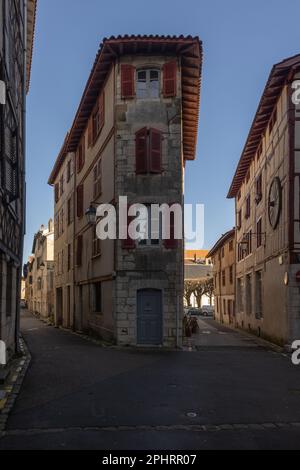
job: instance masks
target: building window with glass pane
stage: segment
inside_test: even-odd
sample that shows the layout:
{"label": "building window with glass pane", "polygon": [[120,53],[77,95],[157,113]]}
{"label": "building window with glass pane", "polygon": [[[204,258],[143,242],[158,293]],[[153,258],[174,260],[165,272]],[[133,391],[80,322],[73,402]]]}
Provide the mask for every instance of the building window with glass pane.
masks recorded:
{"label": "building window with glass pane", "polygon": [[149,98],[159,98],[159,80],[160,74],[159,70],[155,69],[145,69],[137,71],[137,88],[136,86],[137,93],[137,97],[146,99]]}

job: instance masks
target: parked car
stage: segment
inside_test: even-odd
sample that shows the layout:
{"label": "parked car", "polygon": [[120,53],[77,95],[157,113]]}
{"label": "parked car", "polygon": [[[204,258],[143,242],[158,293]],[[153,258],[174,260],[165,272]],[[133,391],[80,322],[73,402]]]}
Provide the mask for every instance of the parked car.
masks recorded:
{"label": "parked car", "polygon": [[201,314],[204,316],[208,316],[213,317],[214,315],[214,307],[209,305],[205,305],[201,307]]}
{"label": "parked car", "polygon": [[187,315],[190,316],[200,316],[201,314],[201,309],[197,308],[190,308],[188,311]]}

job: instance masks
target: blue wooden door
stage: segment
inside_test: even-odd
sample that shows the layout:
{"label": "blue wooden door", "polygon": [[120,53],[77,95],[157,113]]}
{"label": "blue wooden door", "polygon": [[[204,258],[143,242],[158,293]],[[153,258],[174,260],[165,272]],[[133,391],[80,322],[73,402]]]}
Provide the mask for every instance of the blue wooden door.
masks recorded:
{"label": "blue wooden door", "polygon": [[149,289],[138,290],[137,301],[137,343],[143,345],[161,345],[163,340],[163,335],[162,333],[163,329],[162,306],[162,294],[161,290]]}

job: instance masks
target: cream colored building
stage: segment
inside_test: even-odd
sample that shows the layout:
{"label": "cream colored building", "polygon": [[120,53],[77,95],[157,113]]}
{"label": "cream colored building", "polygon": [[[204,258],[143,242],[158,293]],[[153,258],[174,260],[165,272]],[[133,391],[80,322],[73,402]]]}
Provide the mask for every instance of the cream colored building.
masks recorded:
{"label": "cream colored building", "polygon": [[[98,240],[95,233],[95,226],[88,223],[85,214],[101,203],[112,203],[119,215],[118,197],[127,195],[129,205],[140,203],[148,205],[152,203],[182,204],[185,162],[195,158],[199,105],[199,95],[202,54],[201,43],[197,37],[128,36],[105,39],[101,45],[70,131],[50,175],[49,184],[54,185],[55,201],[55,249],[56,323],[97,335],[124,345],[146,344],[172,346],[180,345],[183,289],[183,240],[148,240],[143,244],[128,238],[124,240]],[[72,221],[68,224],[69,200],[72,207]],[[75,169],[70,177],[69,165]]]}
{"label": "cream colored building", "polygon": [[222,323],[235,324],[235,268],[235,229],[232,229],[224,234],[216,243],[207,256],[211,260],[213,267],[215,306],[215,319]]}
{"label": "cream colored building", "polygon": [[35,234],[32,248],[33,256],[29,262],[27,271],[28,287],[27,293],[28,297],[27,302],[29,310],[45,319],[54,320],[54,230],[52,218],[50,219],[46,228],[42,225],[39,231]]}
{"label": "cream colored building", "polygon": [[238,326],[282,345],[289,344],[294,340],[300,338],[300,302],[298,273],[300,269],[300,142],[300,112],[292,101],[293,81],[300,78],[300,54],[275,65],[272,69],[260,102],[228,194],[228,198],[235,198],[236,210],[236,227],[237,253],[236,276],[236,321]]}

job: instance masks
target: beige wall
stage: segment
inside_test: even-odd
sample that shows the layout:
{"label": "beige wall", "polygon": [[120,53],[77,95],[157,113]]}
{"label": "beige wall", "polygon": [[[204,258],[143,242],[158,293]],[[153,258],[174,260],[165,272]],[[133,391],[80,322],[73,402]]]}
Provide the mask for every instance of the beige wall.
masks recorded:
{"label": "beige wall", "polygon": [[[224,241],[224,243],[212,254],[213,272],[215,292],[214,294],[215,300],[214,299],[215,310],[215,319],[223,323],[234,324],[235,322],[235,258],[236,246],[234,233],[231,237]],[[223,281],[222,274],[225,270],[225,285],[223,285]],[[232,283],[230,279],[230,268],[232,268]]]}
{"label": "beige wall", "polygon": [[[251,230],[255,234],[257,220],[262,216],[262,230],[265,234],[262,238],[262,247],[256,248],[256,235],[252,236],[252,254],[248,255],[244,260],[237,263],[237,279],[245,279],[246,275],[251,275],[252,285],[251,297],[252,309],[251,313],[246,313],[245,288],[242,293],[243,301],[243,309],[237,301],[237,321],[240,326],[254,331],[276,342],[285,343],[288,339],[288,309],[287,300],[288,288],[284,283],[284,274],[289,271],[289,201],[288,197],[289,187],[289,136],[288,116],[289,106],[287,85],[285,86],[277,103],[277,120],[270,135],[268,128],[262,137],[263,147],[262,155],[252,161],[250,168],[250,180],[242,185],[240,199],[236,198],[236,211],[242,210],[242,226],[237,232],[237,244],[241,241],[244,234]],[[282,210],[278,226],[274,231],[268,220],[268,196],[271,183],[275,176],[279,176],[282,187]],[[256,318],[257,308],[255,278],[255,271],[262,271],[262,318]],[[261,172],[262,176],[263,197],[259,204],[256,204],[255,199],[256,192],[255,185],[256,178]],[[246,221],[245,216],[245,200],[249,193],[251,197],[251,217]]]}

